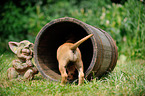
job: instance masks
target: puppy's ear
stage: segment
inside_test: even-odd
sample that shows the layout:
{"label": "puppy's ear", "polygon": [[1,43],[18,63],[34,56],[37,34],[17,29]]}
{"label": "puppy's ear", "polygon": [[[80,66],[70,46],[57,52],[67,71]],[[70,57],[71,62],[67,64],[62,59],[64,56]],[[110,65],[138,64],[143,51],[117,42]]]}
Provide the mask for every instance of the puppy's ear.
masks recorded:
{"label": "puppy's ear", "polygon": [[19,43],[17,42],[9,42],[9,46],[13,53],[14,52],[16,55],[17,53],[17,51]]}

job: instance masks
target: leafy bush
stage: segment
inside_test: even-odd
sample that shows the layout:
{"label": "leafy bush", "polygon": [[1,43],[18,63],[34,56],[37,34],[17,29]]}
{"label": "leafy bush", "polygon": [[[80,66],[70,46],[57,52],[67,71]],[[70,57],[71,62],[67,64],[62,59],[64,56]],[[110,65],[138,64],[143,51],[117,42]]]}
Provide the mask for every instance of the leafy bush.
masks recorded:
{"label": "leafy bush", "polygon": [[119,52],[119,55],[130,56],[128,57],[135,58],[145,58],[144,54],[142,53],[145,53],[145,20],[145,9],[144,4],[140,1],[133,0],[129,0],[125,2],[125,0],[121,0],[126,3],[123,3],[123,5],[113,3],[109,0],[58,0],[42,0],[36,1],[30,0],[32,1],[23,0],[16,2],[15,0],[11,1],[7,0],[10,2],[5,2],[1,8],[2,9],[0,17],[1,18],[0,23],[0,35],[1,33],[0,42],[1,49],[0,52],[2,53],[9,48],[7,46],[8,41],[20,41],[24,39],[27,39],[34,43],[35,37],[39,31],[44,25],[52,20],[62,17],[68,16],[69,17],[73,17],[93,26],[98,27],[106,31],[113,37],[117,44]]}

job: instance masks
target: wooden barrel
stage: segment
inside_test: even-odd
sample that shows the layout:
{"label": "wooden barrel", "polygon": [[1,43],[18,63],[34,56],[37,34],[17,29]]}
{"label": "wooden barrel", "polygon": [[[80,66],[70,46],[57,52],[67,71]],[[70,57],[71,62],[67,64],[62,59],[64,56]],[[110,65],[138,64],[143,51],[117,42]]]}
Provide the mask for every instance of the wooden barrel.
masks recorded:
{"label": "wooden barrel", "polygon": [[85,78],[90,79],[94,77],[100,77],[107,73],[112,71],[116,65],[118,54],[116,45],[114,41],[110,35],[102,29],[96,28],[83,22],[73,18],[67,17],[64,18],[60,18],[52,21],[51,22],[46,24],[40,31],[37,36],[35,40],[34,49],[34,59],[37,67],[41,74],[46,78],[57,81],[61,79],[60,73],[58,67],[58,62],[56,58],[56,54],[57,48],[61,45],[66,42],[70,35],[73,35],[75,38],[75,42],[86,36],[91,33],[95,35],[83,43],[79,46],[80,51],[81,51],[84,68]]}

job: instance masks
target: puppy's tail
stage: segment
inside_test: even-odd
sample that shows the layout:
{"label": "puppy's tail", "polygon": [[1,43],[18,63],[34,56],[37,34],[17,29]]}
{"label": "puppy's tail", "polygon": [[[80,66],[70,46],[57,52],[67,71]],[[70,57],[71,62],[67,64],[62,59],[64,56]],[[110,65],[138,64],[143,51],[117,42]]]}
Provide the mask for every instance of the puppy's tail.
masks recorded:
{"label": "puppy's tail", "polygon": [[69,49],[74,50],[79,46],[79,45],[94,35],[92,34],[91,34],[87,36],[78,41],[79,42],[74,43],[74,45]]}

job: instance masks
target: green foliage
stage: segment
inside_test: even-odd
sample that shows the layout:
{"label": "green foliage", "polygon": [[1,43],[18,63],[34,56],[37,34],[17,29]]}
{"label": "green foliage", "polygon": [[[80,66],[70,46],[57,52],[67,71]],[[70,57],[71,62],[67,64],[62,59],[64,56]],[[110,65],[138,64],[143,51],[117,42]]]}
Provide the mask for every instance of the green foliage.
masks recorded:
{"label": "green foliage", "polygon": [[119,58],[117,65],[112,73],[107,76],[102,77],[99,81],[95,79],[89,82],[87,80],[82,86],[78,86],[75,84],[68,84],[65,86],[60,86],[60,82],[55,82],[49,81],[45,79],[40,75],[39,74],[35,76],[34,80],[28,81],[23,81],[19,82],[16,80],[11,80],[11,81],[7,79],[7,69],[11,67],[12,67],[12,60],[14,60],[14,54],[6,53],[0,56],[0,95],[3,96],[21,96],[19,95],[26,96],[40,96],[38,95],[45,96],[92,96],[117,96],[115,95],[124,96],[144,96],[145,94],[145,78],[144,80],[145,72],[145,60],[141,60],[131,61],[126,62],[126,60],[121,58]]}
{"label": "green foliage", "polygon": [[[10,2],[5,2],[5,4],[1,5],[0,16],[0,52],[5,54],[0,55],[0,95],[27,95],[31,96],[32,95],[66,95],[73,96],[77,95],[92,96],[97,95],[101,96],[124,95],[134,95],[145,96],[145,79],[144,81],[145,61],[143,60],[134,60],[126,62],[127,58],[136,59],[145,59],[145,18],[145,8],[143,3],[139,0],[127,0],[123,5],[119,4],[115,4],[108,0],[47,0],[21,0],[16,2],[15,0],[7,0]],[[3,52],[8,49],[8,41],[15,41],[19,42],[25,39],[29,40],[32,42],[34,42],[36,36],[40,29],[46,24],[52,20],[65,16],[72,17],[80,20],[84,22],[93,26],[98,27],[108,32],[113,38],[116,42],[118,47],[119,55],[119,59],[116,67],[112,74],[110,74],[106,77],[102,77],[99,81],[95,79],[89,83],[87,80],[83,86],[77,86],[74,84],[71,85],[69,84],[63,87],[59,85],[61,82],[50,82],[44,79],[39,75],[35,76],[34,80],[25,82],[18,82],[14,80],[10,82],[7,78],[7,69],[13,66],[11,61],[15,59],[14,54],[6,53]]]}
{"label": "green foliage", "polygon": [[[144,54],[145,52],[145,19],[145,8],[143,3],[139,0],[138,1],[134,0],[128,0],[122,5],[113,3],[109,0],[56,0],[33,0],[30,1],[26,0],[22,0],[18,2],[14,1],[12,1],[6,2],[2,7],[0,13],[1,20],[0,21],[0,35],[1,33],[0,40],[0,45],[2,48],[0,49],[0,53],[3,53],[5,49],[6,51],[8,48],[7,43],[10,41],[20,41],[26,39],[31,40],[29,41],[34,42],[36,36],[40,29],[46,24],[52,20],[63,17],[73,17],[93,26],[98,27],[108,32],[113,38],[116,42],[118,47],[119,55],[124,55],[130,58],[145,58]],[[122,0],[123,3],[126,0]]]}
{"label": "green foliage", "polygon": [[[145,10],[144,5],[140,2],[136,2],[129,0],[127,0],[129,1],[124,4],[126,5],[112,4],[112,6],[108,5],[107,8],[102,7],[102,14],[100,18],[100,22],[102,29],[104,29],[108,32],[109,32],[112,37],[115,39],[118,46],[118,49],[120,54],[123,54],[127,56],[133,58],[131,57],[140,58],[145,58],[143,54],[144,53],[145,43],[145,38],[144,40],[145,34],[145,26],[144,28],[145,22],[145,13],[144,15]],[[133,9],[132,7],[133,5]]]}
{"label": "green foliage", "polygon": [[[145,16],[145,9],[144,5],[140,2],[130,2],[130,4],[125,4],[125,6],[127,9],[131,9],[130,10],[126,10],[127,15],[128,19],[124,25],[123,27],[127,28],[125,30],[126,32],[127,44],[130,49],[126,51],[132,50],[130,51],[131,53],[129,54],[133,57],[141,58],[145,58],[145,56],[142,54],[145,52],[144,48],[145,50],[145,18],[144,20]],[[133,6],[134,6],[134,8],[130,7]]]}

